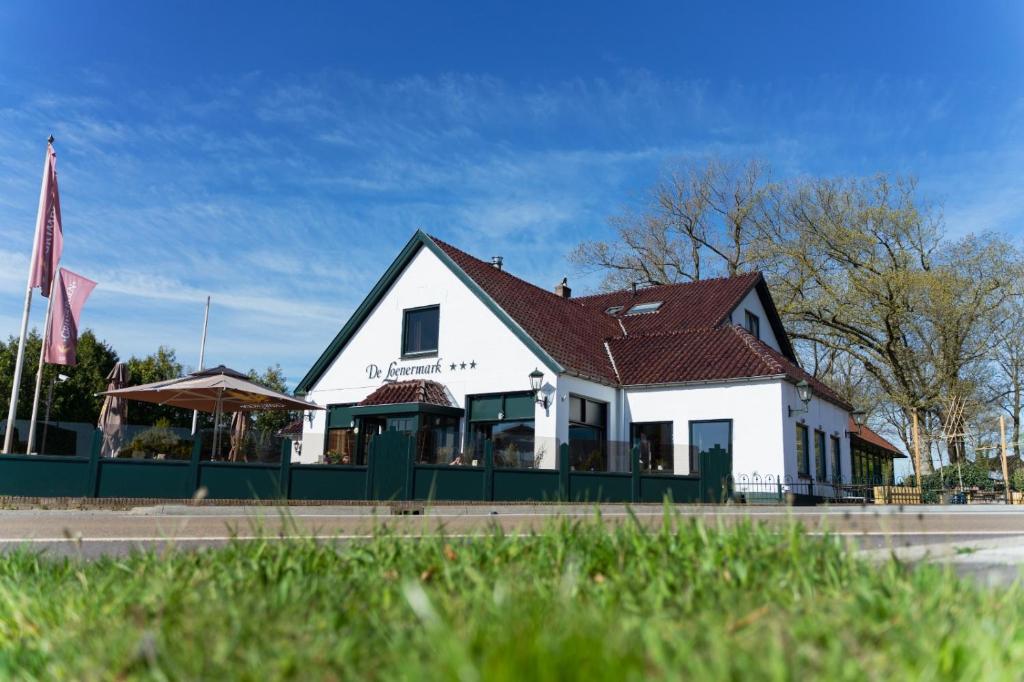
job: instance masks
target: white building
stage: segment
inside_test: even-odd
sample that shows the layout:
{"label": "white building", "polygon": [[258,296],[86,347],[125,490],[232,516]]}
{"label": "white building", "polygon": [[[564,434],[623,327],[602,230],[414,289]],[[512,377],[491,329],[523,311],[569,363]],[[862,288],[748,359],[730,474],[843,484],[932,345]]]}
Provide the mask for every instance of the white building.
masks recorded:
{"label": "white building", "polygon": [[573,469],[628,471],[630,446],[639,445],[644,470],[691,475],[703,450],[731,458],[734,475],[784,475],[793,480],[850,480],[849,404],[800,368],[762,276],[757,273],[687,284],[657,286],[575,298],[564,281],[549,292],[504,271],[500,258],[488,263],[417,231],[298,386],[296,392],[328,410],[307,414],[298,457],[301,462],[365,463],[368,437],[385,429],[417,433],[420,462],[467,464],[479,459],[484,440],[492,440],[496,466],[556,468],[558,445],[568,442]]}

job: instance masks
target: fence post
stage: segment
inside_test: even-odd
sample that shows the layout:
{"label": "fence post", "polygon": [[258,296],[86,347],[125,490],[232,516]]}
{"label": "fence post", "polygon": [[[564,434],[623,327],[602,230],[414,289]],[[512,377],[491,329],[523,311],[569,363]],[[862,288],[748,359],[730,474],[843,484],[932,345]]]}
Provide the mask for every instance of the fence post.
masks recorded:
{"label": "fence post", "polygon": [[365,500],[371,500],[374,498],[373,491],[373,476],[375,461],[376,441],[378,440],[375,436],[369,439],[367,451],[367,466],[366,481]]}
{"label": "fence post", "polygon": [[493,501],[494,497],[493,493],[494,475],[493,442],[489,439],[484,441],[484,484],[483,497],[484,501]]}
{"label": "fence post", "polygon": [[781,476],[778,477],[777,482],[778,499],[780,503],[784,502],[783,485]]}
{"label": "fence post", "polygon": [[96,429],[93,434],[90,451],[89,473],[88,480],[87,497],[97,497],[99,480],[100,452],[101,452],[103,432],[99,429]]}
{"label": "fence post", "polygon": [[415,498],[415,490],[414,492],[415,480],[416,442],[416,438],[412,436],[408,436],[406,442],[406,451],[405,456],[406,470],[406,474],[404,490],[406,502]]}
{"label": "fence post", "polygon": [[631,448],[630,456],[631,468],[631,499],[633,503],[639,503],[641,500],[641,490],[640,451],[638,445]]}
{"label": "fence post", "polygon": [[198,430],[194,437],[190,455],[188,483],[188,488],[184,495],[186,499],[192,499],[198,490],[200,478],[200,465],[202,446],[202,439],[201,434]]}
{"label": "fence post", "polygon": [[290,499],[291,481],[290,473],[291,461],[292,441],[286,438],[282,440],[279,476],[279,489],[282,499],[286,500]]}
{"label": "fence post", "polygon": [[558,468],[559,466],[559,496],[562,501],[568,501],[569,497],[569,447],[567,443],[563,443],[559,447]]}

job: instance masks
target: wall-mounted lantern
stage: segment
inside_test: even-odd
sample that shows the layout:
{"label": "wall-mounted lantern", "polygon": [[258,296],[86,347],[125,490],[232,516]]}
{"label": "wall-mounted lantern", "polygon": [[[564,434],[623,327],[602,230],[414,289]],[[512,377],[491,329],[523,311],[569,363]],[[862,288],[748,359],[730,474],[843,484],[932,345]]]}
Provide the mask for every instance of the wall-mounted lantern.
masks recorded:
{"label": "wall-mounted lantern", "polygon": [[859,434],[866,422],[866,412],[862,410],[854,410],[851,415],[857,428],[856,431],[845,431],[847,438],[852,434]]}
{"label": "wall-mounted lantern", "polygon": [[803,404],[802,408],[795,409],[790,406],[788,408],[790,418],[795,414],[808,412],[809,408],[809,404],[812,394],[810,384],[805,380],[801,380],[796,385],[798,396]]}
{"label": "wall-mounted lantern", "polygon": [[546,410],[549,406],[548,396],[541,396],[541,391],[543,384],[544,374],[538,369],[534,369],[529,375],[530,384],[536,403],[542,405]]}

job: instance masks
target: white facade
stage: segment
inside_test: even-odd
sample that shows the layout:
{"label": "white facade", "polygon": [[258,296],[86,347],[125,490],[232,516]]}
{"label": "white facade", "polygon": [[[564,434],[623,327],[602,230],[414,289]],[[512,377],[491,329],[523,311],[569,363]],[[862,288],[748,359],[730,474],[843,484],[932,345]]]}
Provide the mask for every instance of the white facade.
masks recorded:
{"label": "white facade", "polygon": [[[540,356],[512,329],[450,267],[428,248],[420,248],[308,391],[305,398],[321,406],[357,404],[388,380],[425,379],[445,385],[452,405],[465,410],[468,396],[529,391],[529,372],[539,368],[544,374],[542,397],[548,397],[548,408],[538,402],[534,409],[535,451],[539,468],[556,468],[558,445],[569,441],[571,397],[578,396],[606,405],[606,440],[627,445],[631,439],[631,423],[671,422],[675,475],[690,474],[690,422],[731,419],[731,447],[734,474],[785,476],[797,481],[796,423],[805,422],[813,434],[815,429],[840,438],[843,478],[849,479],[851,470],[846,410],[814,396],[804,412],[789,415],[789,408],[804,410],[792,379],[777,377],[644,387],[618,387],[581,378],[568,373],[555,374]],[[440,306],[437,355],[402,359],[403,311],[433,305]],[[305,425],[298,462],[315,463],[323,460],[328,413],[317,410]],[[760,318],[760,339],[777,351],[781,348],[756,291],[751,291],[731,313],[732,323],[744,325],[744,311],[748,310]],[[466,442],[467,418],[460,420],[460,442]],[[826,453],[829,479],[831,475],[831,453]]]}

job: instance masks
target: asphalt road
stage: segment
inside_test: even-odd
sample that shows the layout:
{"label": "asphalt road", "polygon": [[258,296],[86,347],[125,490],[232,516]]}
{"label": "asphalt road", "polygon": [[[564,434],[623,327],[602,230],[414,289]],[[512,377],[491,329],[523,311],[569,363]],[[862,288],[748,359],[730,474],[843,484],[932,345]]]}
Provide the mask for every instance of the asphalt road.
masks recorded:
{"label": "asphalt road", "polygon": [[[389,507],[197,507],[177,505],[139,508],[127,511],[65,510],[0,510],[0,552],[22,547],[55,555],[91,558],[103,555],[122,555],[139,548],[159,549],[171,546],[192,549],[215,547],[231,540],[289,536],[318,537],[342,542],[367,537],[381,525],[406,536],[445,535],[468,538],[498,524],[506,533],[526,533],[540,528],[554,517],[593,518],[594,505],[566,506],[438,506],[418,514],[393,514]],[[912,561],[933,560],[973,564],[972,573],[983,573],[989,556],[1000,566],[1024,565],[1024,507],[892,507],[798,508],[715,506],[690,507],[676,507],[680,517],[699,517],[710,523],[732,524],[748,518],[771,525],[784,525],[796,520],[810,532],[839,534],[849,539],[851,547],[874,557],[897,555]],[[663,522],[664,509],[659,505],[633,507],[631,511],[622,505],[602,505],[599,512],[607,523],[621,523],[633,513],[642,523],[654,526]]]}

